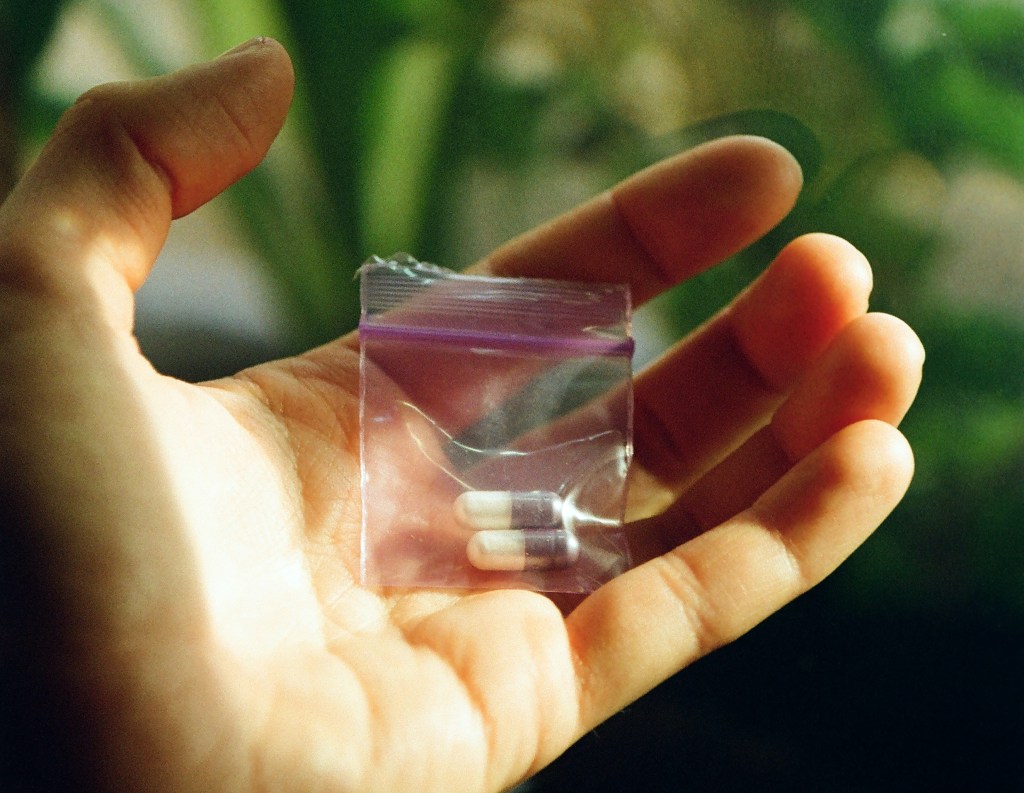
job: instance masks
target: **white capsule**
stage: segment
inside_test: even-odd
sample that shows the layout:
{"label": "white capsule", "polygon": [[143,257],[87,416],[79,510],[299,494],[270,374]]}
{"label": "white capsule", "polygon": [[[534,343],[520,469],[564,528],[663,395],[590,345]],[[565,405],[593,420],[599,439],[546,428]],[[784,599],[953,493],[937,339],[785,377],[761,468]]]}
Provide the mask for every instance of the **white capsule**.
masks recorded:
{"label": "white capsule", "polygon": [[454,504],[455,516],[463,525],[477,531],[525,528],[554,528],[562,525],[563,502],[556,493],[545,491],[466,491],[457,497]]}
{"label": "white capsule", "polygon": [[467,555],[472,565],[480,570],[497,571],[515,571],[557,569],[570,566],[578,560],[580,552],[579,541],[573,533],[561,530],[541,529],[537,530],[492,530],[480,531],[473,536],[467,545]]}

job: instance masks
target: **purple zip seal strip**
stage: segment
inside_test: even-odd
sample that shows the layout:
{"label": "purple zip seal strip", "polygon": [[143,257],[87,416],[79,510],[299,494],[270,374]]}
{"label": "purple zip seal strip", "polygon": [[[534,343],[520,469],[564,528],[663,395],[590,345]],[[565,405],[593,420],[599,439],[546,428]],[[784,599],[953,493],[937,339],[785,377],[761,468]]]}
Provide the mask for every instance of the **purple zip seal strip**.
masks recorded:
{"label": "purple zip seal strip", "polygon": [[634,351],[635,343],[632,338],[615,339],[588,337],[566,337],[513,334],[475,330],[445,329],[397,325],[382,325],[360,321],[359,330],[361,337],[392,341],[427,342],[454,344],[491,350],[531,353],[542,353],[553,356],[576,357],[592,356],[607,357],[631,357]]}

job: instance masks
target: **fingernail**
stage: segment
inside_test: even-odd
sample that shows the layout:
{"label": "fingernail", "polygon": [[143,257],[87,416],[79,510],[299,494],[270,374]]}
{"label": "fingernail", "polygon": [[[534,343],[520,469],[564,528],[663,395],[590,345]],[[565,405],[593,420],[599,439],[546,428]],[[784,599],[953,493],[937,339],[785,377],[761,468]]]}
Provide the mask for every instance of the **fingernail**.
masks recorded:
{"label": "fingernail", "polygon": [[266,36],[258,36],[249,39],[243,42],[221,54],[218,58],[222,58],[233,55],[238,54],[256,46],[264,45],[271,39]]}

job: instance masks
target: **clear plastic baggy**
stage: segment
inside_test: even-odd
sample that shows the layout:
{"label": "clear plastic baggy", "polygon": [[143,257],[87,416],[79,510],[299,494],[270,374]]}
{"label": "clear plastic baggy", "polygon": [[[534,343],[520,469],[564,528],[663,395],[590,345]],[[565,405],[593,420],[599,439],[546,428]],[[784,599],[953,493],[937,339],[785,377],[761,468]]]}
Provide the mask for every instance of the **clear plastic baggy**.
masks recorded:
{"label": "clear plastic baggy", "polygon": [[517,587],[553,592],[588,592],[629,567],[630,560],[622,521],[631,452],[632,404],[630,306],[628,286],[464,275],[397,255],[387,260],[375,258],[361,268],[361,350],[362,576],[365,583],[382,586]]}

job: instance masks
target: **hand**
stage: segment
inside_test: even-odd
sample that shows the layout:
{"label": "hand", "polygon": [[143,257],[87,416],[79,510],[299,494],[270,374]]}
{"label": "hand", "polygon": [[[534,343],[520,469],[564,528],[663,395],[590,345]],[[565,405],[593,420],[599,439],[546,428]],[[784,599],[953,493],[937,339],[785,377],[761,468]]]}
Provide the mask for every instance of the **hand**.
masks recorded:
{"label": "hand", "polygon": [[[824,235],[797,239],[734,304],[637,377],[635,523],[630,528],[644,562],[564,613],[544,595],[526,592],[372,591],[359,586],[358,342],[354,334],[298,357],[197,387],[160,376],[139,353],[132,336],[133,295],[148,273],[172,220],[209,200],[261,159],[286,115],[293,80],[287,55],[275,42],[260,40],[204,66],[152,81],[99,88],[77,103],[0,213],[0,483],[8,660],[20,678],[17,733],[23,772],[45,782],[133,791],[499,790],[543,767],[582,734],[690,662],[739,635],[828,574],[882,521],[906,490],[913,463],[907,444],[894,428],[917,391],[923,354],[915,335],[895,318],[865,313],[872,279],[867,263],[849,244]],[[738,138],[711,143],[655,166],[566,216],[499,249],[476,267],[496,274],[629,281],[639,303],[754,241],[790,210],[801,183],[792,157],[766,140]]]}

